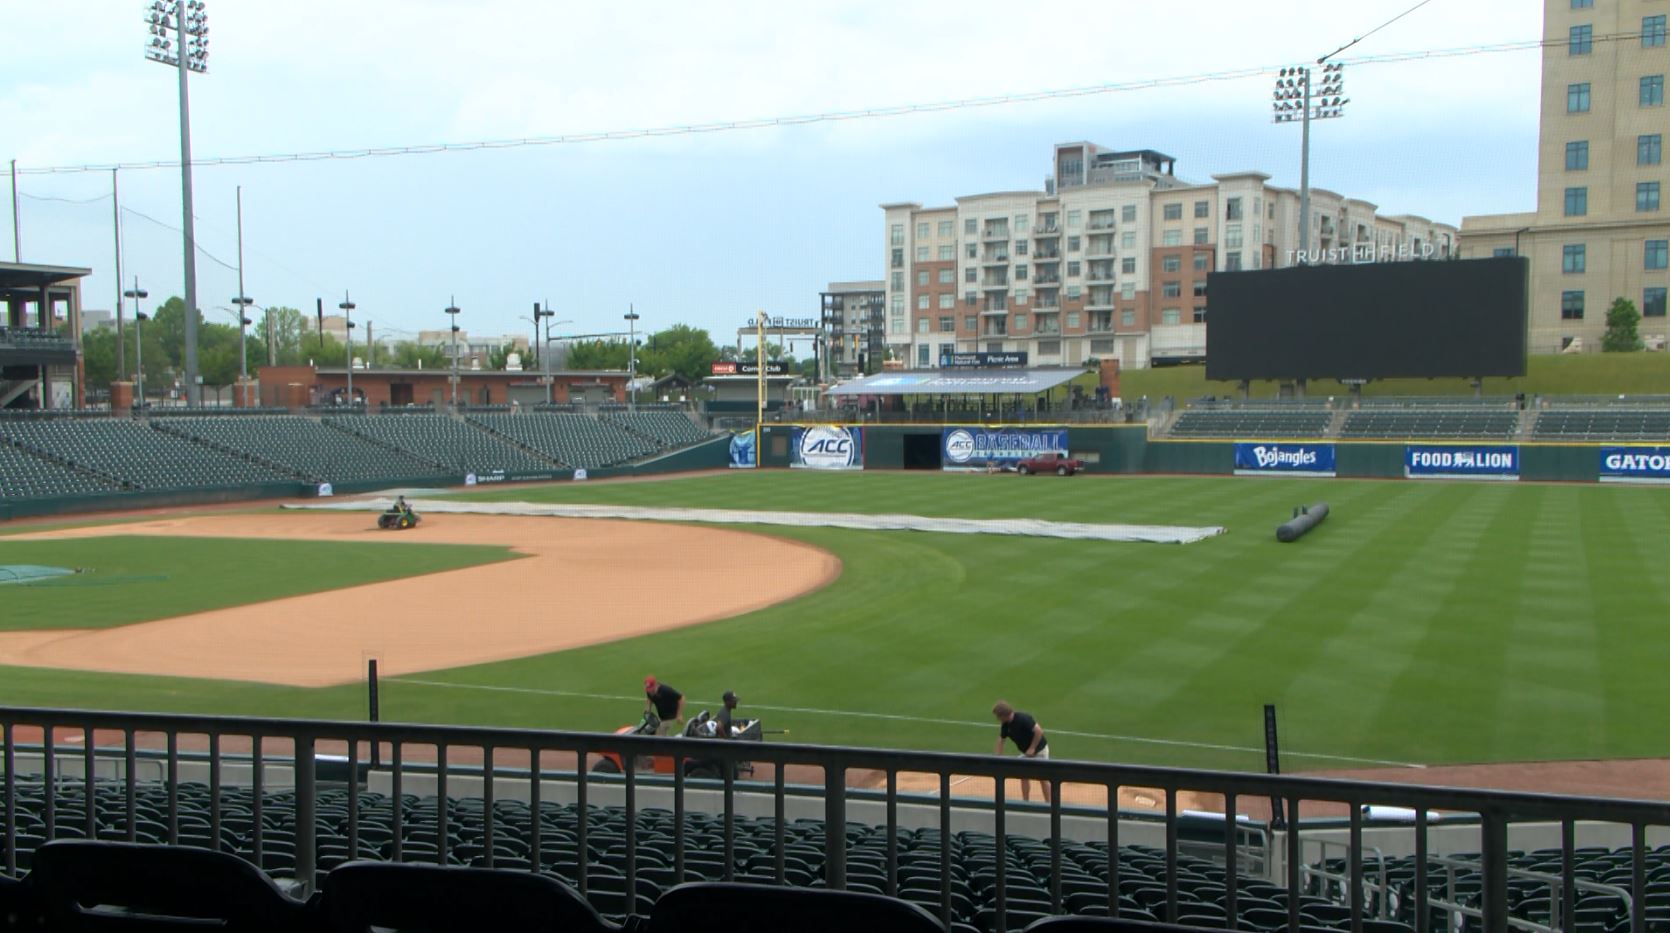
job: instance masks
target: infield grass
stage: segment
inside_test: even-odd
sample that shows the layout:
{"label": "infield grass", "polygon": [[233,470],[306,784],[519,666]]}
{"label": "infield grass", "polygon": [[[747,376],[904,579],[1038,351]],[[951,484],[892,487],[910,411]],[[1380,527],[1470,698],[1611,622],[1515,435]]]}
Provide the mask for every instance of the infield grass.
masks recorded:
{"label": "infield grass", "polygon": [[[741,472],[636,483],[573,483],[494,489],[473,499],[854,512],[1228,526],[1228,534],[1185,546],[802,527],[759,530],[826,548],[843,560],[843,575],[830,586],[790,603],[703,626],[538,657],[384,681],[386,719],[605,730],[637,720],[642,676],[652,672],[687,693],[691,711],[714,706],[725,688],[742,695],[742,709],[796,741],[986,751],[996,734],[988,709],[1000,696],[1039,716],[1057,757],[1261,769],[1261,704],[1278,704],[1286,768],[1309,771],[1379,762],[1440,763],[1663,755],[1664,671],[1670,668],[1670,571],[1659,556],[1670,537],[1670,489],[1586,485],[1192,477],[1017,477],[1009,474]],[[355,717],[364,711],[363,686],[317,690],[5,670],[11,701],[76,705]],[[1272,529],[1297,504],[1327,500],[1334,514],[1298,544],[1277,544]],[[538,599],[560,614],[562,594],[535,585],[501,598]]]}

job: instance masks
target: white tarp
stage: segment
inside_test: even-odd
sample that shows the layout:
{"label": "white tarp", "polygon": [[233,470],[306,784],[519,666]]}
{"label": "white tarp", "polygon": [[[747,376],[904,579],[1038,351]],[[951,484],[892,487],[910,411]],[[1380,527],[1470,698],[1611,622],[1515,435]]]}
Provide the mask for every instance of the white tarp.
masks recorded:
{"label": "white tarp", "polygon": [[[473,514],[666,521],[726,524],[748,524],[847,528],[861,530],[905,530],[961,534],[989,534],[1090,540],[1188,544],[1226,532],[1222,526],[1199,527],[1078,523],[1028,519],[989,519],[940,518],[903,514],[817,513],[657,507],[408,499],[413,508],[421,513]],[[348,501],[286,504],[286,508],[336,510],[383,511],[393,503],[391,498],[371,498]]]}

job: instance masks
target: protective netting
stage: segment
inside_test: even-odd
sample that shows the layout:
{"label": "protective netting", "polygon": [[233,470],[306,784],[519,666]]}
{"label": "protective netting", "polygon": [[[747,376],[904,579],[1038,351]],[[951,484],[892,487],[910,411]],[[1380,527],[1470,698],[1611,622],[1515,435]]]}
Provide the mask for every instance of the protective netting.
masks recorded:
{"label": "protective netting", "polygon": [[[408,503],[420,513],[437,513],[559,517],[843,528],[862,530],[904,530],[959,534],[985,534],[1111,541],[1188,544],[1226,532],[1222,526],[1201,527],[1080,523],[1027,519],[988,519],[941,518],[904,514],[817,513],[745,510],[446,500],[408,498]],[[386,497],[337,501],[285,504],[285,508],[360,511],[382,511],[394,501]]]}

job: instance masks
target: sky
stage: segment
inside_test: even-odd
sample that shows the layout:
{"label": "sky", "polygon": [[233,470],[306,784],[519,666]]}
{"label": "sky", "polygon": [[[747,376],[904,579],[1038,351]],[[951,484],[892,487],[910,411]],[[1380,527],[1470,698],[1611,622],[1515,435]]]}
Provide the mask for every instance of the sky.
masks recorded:
{"label": "sky", "polygon": [[[443,309],[454,301],[471,335],[530,333],[533,302],[556,308],[555,335],[621,331],[629,305],[649,331],[681,322],[709,329],[722,345],[756,312],[812,316],[827,282],[883,277],[883,202],[949,204],[961,194],[1042,188],[1055,142],[1078,140],[1171,153],[1186,181],[1251,168],[1298,187],[1299,127],[1270,123],[1272,71],[1224,80],[1209,77],[1313,60],[1376,28],[1419,0],[1134,3],[883,2],[560,4],[530,0],[345,0],[319,7],[208,0],[210,71],[190,78],[190,122],[193,159],[561,136],[860,111],[1116,84],[1126,89],[998,105],[735,130],[374,158],[194,167],[199,302],[208,321],[234,322],[228,299],[238,294],[236,190],[242,188],[244,291],[262,305],[333,308],[347,294],[381,337],[404,338],[449,325]],[[1379,63],[1364,57],[1538,40],[1540,0],[1432,0],[1346,51],[1346,117],[1313,126],[1311,184],[1442,222],[1534,207],[1540,52],[1531,49]],[[0,164],[17,159],[22,260],[90,267],[82,305],[107,310],[116,303],[111,171],[40,173],[41,168],[179,159],[177,73],[143,57],[148,35],[139,0],[57,0],[7,6],[8,55],[0,57]],[[180,171],[176,167],[119,171],[124,280],[137,276],[153,302],[183,292]],[[10,226],[0,236],[0,258],[12,258]]]}

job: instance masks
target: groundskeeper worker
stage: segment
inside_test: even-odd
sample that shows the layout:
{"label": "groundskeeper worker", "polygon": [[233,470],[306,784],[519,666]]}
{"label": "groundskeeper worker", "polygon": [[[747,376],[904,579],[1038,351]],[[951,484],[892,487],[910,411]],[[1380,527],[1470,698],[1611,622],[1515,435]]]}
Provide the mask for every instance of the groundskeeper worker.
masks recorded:
{"label": "groundskeeper worker", "polygon": [[[1013,741],[1023,757],[1049,759],[1048,743],[1042,728],[1031,714],[1014,709],[1008,702],[999,700],[992,708],[993,715],[1000,723],[1000,732],[993,754],[1002,755],[1003,743],[1006,738]],[[1040,782],[1043,801],[1052,802],[1052,785],[1047,782]],[[1030,800],[1031,779],[1024,779],[1022,783],[1023,800]]]}
{"label": "groundskeeper worker", "polygon": [[646,698],[646,713],[653,710],[661,722],[657,731],[657,735],[676,735],[681,731],[683,723],[684,696],[672,686],[659,682],[653,674],[645,678],[644,683]]}

